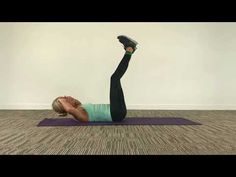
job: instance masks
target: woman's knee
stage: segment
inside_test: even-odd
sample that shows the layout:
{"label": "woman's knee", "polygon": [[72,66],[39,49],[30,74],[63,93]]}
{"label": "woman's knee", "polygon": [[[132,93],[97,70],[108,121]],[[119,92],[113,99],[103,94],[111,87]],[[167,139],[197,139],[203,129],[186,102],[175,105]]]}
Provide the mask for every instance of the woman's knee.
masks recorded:
{"label": "woman's knee", "polygon": [[116,73],[113,73],[111,77],[110,78],[111,83],[112,82],[116,82],[120,80],[120,79]]}

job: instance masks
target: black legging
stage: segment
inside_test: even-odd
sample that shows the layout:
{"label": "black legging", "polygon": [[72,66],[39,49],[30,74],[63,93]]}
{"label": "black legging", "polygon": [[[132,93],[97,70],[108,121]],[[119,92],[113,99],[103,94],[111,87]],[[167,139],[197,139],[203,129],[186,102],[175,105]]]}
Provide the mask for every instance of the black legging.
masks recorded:
{"label": "black legging", "polygon": [[113,121],[116,122],[122,121],[125,117],[127,113],[127,111],[124,96],[120,80],[126,71],[128,67],[129,62],[131,57],[131,54],[125,53],[125,54],[114,73],[112,74],[110,84],[110,106],[111,116]]}

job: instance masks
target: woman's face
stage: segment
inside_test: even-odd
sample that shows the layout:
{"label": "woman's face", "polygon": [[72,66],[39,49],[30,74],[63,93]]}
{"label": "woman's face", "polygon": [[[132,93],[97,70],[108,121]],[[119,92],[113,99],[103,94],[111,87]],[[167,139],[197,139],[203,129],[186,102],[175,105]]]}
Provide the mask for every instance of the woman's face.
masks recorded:
{"label": "woman's face", "polygon": [[57,98],[60,99],[64,99],[74,107],[76,108],[81,105],[81,102],[78,100],[70,96],[61,96]]}

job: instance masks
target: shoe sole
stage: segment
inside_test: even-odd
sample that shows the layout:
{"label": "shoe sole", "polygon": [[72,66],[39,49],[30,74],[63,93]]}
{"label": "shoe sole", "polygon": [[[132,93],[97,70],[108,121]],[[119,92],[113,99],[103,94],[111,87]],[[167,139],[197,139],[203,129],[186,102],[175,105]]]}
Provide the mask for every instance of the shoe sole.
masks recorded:
{"label": "shoe sole", "polygon": [[[138,44],[138,42],[132,39],[130,37],[123,35],[116,37],[121,40],[121,41],[126,40],[127,43],[127,40],[130,41],[136,45]],[[122,39],[124,39],[122,40]],[[121,38],[121,39],[120,38]],[[123,43],[123,42],[122,43]]]}

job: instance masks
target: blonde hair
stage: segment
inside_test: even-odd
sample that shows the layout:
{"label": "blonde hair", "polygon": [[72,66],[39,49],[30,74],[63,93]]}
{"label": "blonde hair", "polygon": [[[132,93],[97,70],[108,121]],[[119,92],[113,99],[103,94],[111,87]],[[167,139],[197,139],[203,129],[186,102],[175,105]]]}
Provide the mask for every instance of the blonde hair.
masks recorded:
{"label": "blonde hair", "polygon": [[59,97],[58,97],[52,102],[52,106],[53,110],[59,114],[59,116],[67,116],[67,113],[64,109],[60,102],[58,101]]}

